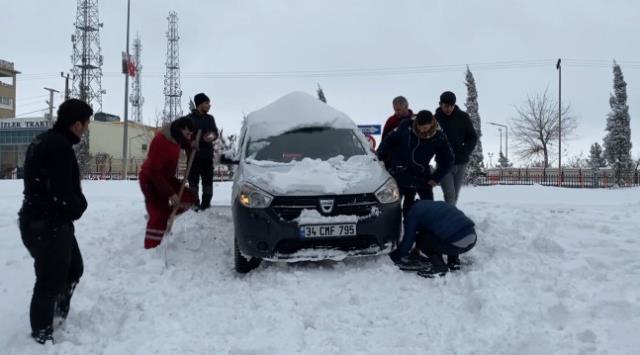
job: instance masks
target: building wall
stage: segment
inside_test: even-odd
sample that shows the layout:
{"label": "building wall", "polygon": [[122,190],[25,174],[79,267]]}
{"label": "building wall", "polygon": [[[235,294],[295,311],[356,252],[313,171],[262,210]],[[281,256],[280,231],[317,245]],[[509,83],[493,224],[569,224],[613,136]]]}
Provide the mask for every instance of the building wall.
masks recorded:
{"label": "building wall", "polygon": [[[89,146],[91,155],[106,154],[112,158],[117,159],[122,159],[123,137],[123,132],[124,124],[121,122],[102,122],[93,120],[89,126],[90,132],[90,139]],[[156,128],[132,123],[128,123],[128,158],[138,160],[143,160],[146,156],[149,143],[155,133]]]}
{"label": "building wall", "polygon": [[[34,118],[22,118],[0,119],[0,178],[6,178],[11,177],[13,171],[23,167],[26,150],[34,137],[50,128],[54,122],[41,117]],[[105,155],[108,160],[99,165],[97,159],[92,159],[89,171],[121,171],[122,161],[123,122],[106,122],[92,121],[90,125],[90,137],[89,146],[90,153],[94,158]],[[149,143],[155,133],[155,128],[129,122],[128,135],[130,166],[130,172],[135,173],[146,156]]]}
{"label": "building wall", "polygon": [[16,97],[16,74],[20,72],[15,71],[13,63],[0,59],[0,118],[8,118],[15,117]]}

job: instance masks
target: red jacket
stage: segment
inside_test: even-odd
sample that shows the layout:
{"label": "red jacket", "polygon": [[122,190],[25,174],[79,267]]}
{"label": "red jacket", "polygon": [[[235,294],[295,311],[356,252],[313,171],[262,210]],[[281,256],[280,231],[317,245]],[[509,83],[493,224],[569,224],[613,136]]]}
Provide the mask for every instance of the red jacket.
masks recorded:
{"label": "red jacket", "polygon": [[139,175],[140,183],[145,186],[149,186],[152,194],[157,198],[167,199],[172,195],[177,193],[174,188],[176,179],[176,174],[181,148],[177,141],[171,137],[170,125],[166,125],[157,133],[150,143],[147,157],[142,166]]}
{"label": "red jacket", "polygon": [[389,117],[386,122],[384,126],[381,138],[382,141],[387,135],[389,133],[394,129],[405,119],[413,117],[413,113],[410,109],[409,111],[409,115],[404,117],[399,117],[395,114]]}

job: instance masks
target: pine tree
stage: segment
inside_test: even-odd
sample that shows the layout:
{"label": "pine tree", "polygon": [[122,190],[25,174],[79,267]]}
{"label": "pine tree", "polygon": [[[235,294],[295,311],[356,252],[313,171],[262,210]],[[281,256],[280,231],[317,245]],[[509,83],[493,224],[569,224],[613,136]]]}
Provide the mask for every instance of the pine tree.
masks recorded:
{"label": "pine tree", "polygon": [[606,166],[606,162],[603,156],[603,150],[601,146],[596,142],[591,146],[590,150],[590,154],[588,160],[588,166],[595,170]]}
{"label": "pine tree", "polygon": [[623,171],[632,167],[631,150],[632,147],[631,140],[630,117],[627,102],[626,84],[620,66],[614,61],[613,69],[614,77],[614,91],[610,97],[611,112],[608,114],[606,128],[607,133],[604,139],[604,156],[610,166],[614,169],[616,176],[616,183],[620,185],[623,183]]}
{"label": "pine tree", "polygon": [[318,83],[317,95],[319,100],[325,103],[327,103],[327,101],[324,93],[322,88],[321,88],[319,84]]}
{"label": "pine tree", "polygon": [[471,120],[478,137],[477,143],[470,157],[466,178],[465,179],[467,183],[476,183],[479,177],[483,175],[484,166],[483,161],[484,158],[481,140],[482,133],[481,130],[481,121],[478,109],[479,109],[477,98],[478,96],[474,77],[468,66],[467,67],[465,84],[467,87],[467,99],[465,104],[467,112]]}
{"label": "pine tree", "polygon": [[509,161],[507,157],[501,152],[499,153],[498,166],[504,168],[512,167],[513,164]]}

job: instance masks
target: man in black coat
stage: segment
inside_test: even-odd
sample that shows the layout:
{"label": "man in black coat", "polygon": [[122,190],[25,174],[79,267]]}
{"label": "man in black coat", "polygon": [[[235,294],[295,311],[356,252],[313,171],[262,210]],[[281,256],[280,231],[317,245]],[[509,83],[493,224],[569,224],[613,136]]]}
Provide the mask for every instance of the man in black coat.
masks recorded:
{"label": "man in black coat", "polygon": [[210,207],[213,191],[213,141],[218,138],[219,132],[214,117],[208,114],[211,107],[210,99],[203,93],[198,93],[194,98],[195,109],[191,112],[189,116],[193,121],[196,129],[201,131],[201,138],[198,144],[199,148],[195,155],[191,170],[188,177],[189,186],[193,193],[197,196],[199,195],[199,181],[202,180],[202,198],[198,207],[203,210]]}
{"label": "man in black coat", "polygon": [[456,97],[454,93],[447,91],[440,96],[440,106],[436,111],[435,117],[446,135],[455,157],[454,165],[449,174],[444,177],[441,183],[445,201],[454,205],[456,205],[458,198],[465,176],[469,158],[477,143],[478,137],[468,114],[460,109],[456,104]]}
{"label": "man in black coat", "polygon": [[[382,140],[377,152],[380,159],[388,162],[389,173],[396,179],[403,199],[403,215],[409,211],[415,200],[416,192],[422,200],[433,200],[433,189],[451,169],[454,159],[446,137],[439,127],[431,112],[424,110],[418,113],[415,119],[408,119],[404,120]],[[434,157],[437,164],[435,171],[431,172],[430,162]]]}
{"label": "man in black coat", "polygon": [[59,105],[58,116],[53,128],[37,136],[27,150],[24,165],[24,200],[19,213],[19,226],[23,242],[33,258],[36,277],[30,308],[30,320],[33,338],[39,343],[53,342],[53,326],[54,316],[65,319],[69,311],[71,296],[83,272],[83,262],[74,233],[73,221],[78,220],[87,208],[87,202],[81,190],[79,168],[73,148],[88,128],[93,111],[89,105],[77,99],[70,99]]}

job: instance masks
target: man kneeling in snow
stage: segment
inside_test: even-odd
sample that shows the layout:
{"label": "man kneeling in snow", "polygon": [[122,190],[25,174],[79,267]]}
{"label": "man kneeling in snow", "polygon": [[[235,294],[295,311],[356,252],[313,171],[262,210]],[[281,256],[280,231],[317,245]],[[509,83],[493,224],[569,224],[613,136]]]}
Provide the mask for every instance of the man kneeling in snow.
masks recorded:
{"label": "man kneeling in snow", "polygon": [[[403,270],[419,270],[418,274],[426,277],[437,274],[442,275],[449,270],[459,270],[459,259],[455,258],[456,262],[452,262],[450,257],[449,264],[445,264],[442,254],[457,255],[467,252],[475,246],[477,238],[474,226],[474,222],[461,211],[454,206],[442,201],[434,201],[422,200],[415,203],[411,208],[404,220],[404,233],[403,238],[397,249],[390,254],[391,259]],[[430,259],[427,263],[408,258],[409,253],[414,243]]]}
{"label": "man kneeling in snow", "polygon": [[194,204],[197,198],[190,190],[184,188],[182,198],[178,197],[181,182],[175,177],[181,148],[188,148],[191,144],[191,137],[195,129],[193,121],[187,117],[182,117],[163,127],[155,136],[150,144],[147,157],[142,166],[139,175],[139,181],[145,200],[148,218],[144,244],[145,249],[155,248],[160,244],[165,233],[168,221],[173,207],[179,204],[178,213],[182,213]]}

